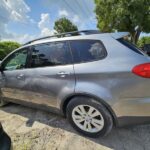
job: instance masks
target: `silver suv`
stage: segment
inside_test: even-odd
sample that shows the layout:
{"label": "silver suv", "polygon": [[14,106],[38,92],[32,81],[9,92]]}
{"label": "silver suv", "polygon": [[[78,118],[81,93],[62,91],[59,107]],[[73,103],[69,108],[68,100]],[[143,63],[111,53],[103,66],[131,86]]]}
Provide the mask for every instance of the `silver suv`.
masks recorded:
{"label": "silver suv", "polygon": [[2,62],[0,68],[1,72],[0,77],[0,105],[2,106],[6,104],[6,102],[11,102],[55,112],[66,116],[73,127],[78,131],[86,136],[95,137],[105,135],[111,130],[113,126],[120,126],[138,123],[150,122],[150,60],[148,56],[133,45],[122,38],[128,35],[128,33],[103,33],[89,30],[91,31],[85,31],[66,33],[58,35],[50,36],[34,40],[27,43],[7,56]]}

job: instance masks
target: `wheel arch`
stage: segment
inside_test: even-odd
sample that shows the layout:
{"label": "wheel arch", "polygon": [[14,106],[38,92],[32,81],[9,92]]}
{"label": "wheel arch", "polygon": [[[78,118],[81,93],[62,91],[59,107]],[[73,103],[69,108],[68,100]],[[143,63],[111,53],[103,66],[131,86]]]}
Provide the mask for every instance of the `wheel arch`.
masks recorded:
{"label": "wheel arch", "polygon": [[65,117],[66,115],[66,110],[67,106],[71,100],[75,97],[81,97],[79,96],[85,97],[92,98],[99,102],[105,107],[106,107],[106,108],[110,113],[112,117],[114,125],[117,126],[118,126],[118,121],[116,116],[110,105],[100,98],[94,95],[86,93],[76,93],[71,95],[70,95],[65,98],[64,99],[61,104],[61,112]]}

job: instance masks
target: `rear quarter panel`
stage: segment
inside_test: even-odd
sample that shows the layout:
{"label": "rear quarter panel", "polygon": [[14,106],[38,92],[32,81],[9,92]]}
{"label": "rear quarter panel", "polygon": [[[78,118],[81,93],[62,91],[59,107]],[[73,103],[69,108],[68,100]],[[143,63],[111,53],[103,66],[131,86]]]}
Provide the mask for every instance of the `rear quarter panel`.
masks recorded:
{"label": "rear quarter panel", "polygon": [[[133,74],[131,71],[134,66],[144,63],[149,62],[149,57],[138,54],[127,48],[111,37],[107,37],[99,38],[104,44],[108,54],[107,57],[102,60],[97,61],[78,64],[74,65],[76,80],[75,93],[85,93],[96,96],[103,100],[109,105],[111,106],[117,117],[124,116],[129,116],[150,115],[150,89],[149,91],[150,83],[150,79],[141,78]],[[140,111],[136,111],[139,109],[140,107]]]}

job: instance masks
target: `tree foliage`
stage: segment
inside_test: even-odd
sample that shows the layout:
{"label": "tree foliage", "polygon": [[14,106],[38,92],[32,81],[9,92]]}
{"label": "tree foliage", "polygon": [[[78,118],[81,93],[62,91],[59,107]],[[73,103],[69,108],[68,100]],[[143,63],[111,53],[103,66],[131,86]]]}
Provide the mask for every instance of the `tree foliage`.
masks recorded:
{"label": "tree foliage", "polygon": [[137,44],[139,48],[140,47],[144,47],[145,44],[150,44],[150,36],[148,37],[143,37],[139,39]]}
{"label": "tree foliage", "polygon": [[0,42],[0,60],[1,60],[11,52],[16,49],[20,47],[20,44],[16,42],[8,41],[3,41],[5,42]]}
{"label": "tree foliage", "polygon": [[[115,30],[120,31],[126,31],[130,32],[132,42],[135,43],[137,42],[141,32],[146,32],[146,33],[150,32],[150,0],[95,0],[96,7],[95,11],[97,16],[98,21],[98,25],[97,25],[100,30],[106,32],[111,32]],[[136,31],[134,30],[137,29]]]}
{"label": "tree foliage", "polygon": [[62,33],[66,32],[77,31],[78,30],[77,26],[73,24],[70,20],[64,17],[59,19],[55,22],[54,28],[57,32],[58,33]]}

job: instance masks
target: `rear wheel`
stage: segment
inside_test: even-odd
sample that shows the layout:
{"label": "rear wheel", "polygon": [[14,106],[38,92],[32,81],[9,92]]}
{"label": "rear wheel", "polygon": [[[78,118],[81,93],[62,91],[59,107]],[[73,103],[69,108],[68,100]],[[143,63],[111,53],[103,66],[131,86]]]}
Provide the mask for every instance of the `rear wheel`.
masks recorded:
{"label": "rear wheel", "polygon": [[111,115],[108,111],[102,104],[95,100],[91,98],[83,97],[75,97],[77,98],[73,98],[69,103],[67,107],[67,117],[72,126],[78,131],[84,135],[91,137],[94,137],[103,136],[110,132],[112,128],[113,124],[113,121]]}

